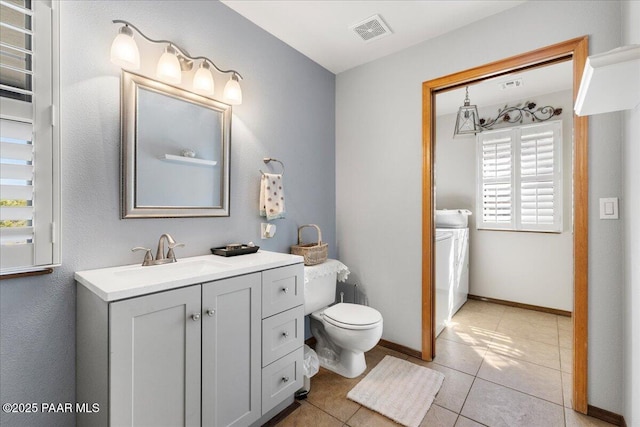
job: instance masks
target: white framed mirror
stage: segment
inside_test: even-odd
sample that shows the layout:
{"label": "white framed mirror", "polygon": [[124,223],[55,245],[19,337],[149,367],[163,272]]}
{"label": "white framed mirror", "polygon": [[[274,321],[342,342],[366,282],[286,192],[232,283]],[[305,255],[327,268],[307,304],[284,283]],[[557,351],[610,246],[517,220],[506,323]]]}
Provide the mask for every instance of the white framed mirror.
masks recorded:
{"label": "white framed mirror", "polygon": [[122,218],[197,217],[229,216],[229,173],[231,106],[133,73],[122,71],[121,118]]}

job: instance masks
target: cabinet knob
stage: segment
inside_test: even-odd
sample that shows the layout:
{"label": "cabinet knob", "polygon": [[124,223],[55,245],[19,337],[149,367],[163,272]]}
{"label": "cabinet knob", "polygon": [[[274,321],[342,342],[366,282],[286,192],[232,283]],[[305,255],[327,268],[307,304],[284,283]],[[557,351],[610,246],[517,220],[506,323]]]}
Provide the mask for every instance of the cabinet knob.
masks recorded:
{"label": "cabinet knob", "polygon": [[285,339],[286,338],[289,336],[289,332],[285,331],[283,333],[282,331],[282,335]]}
{"label": "cabinet knob", "polygon": [[194,321],[198,321],[200,319],[201,315],[200,313],[196,313],[191,316],[193,320]]}
{"label": "cabinet knob", "polygon": [[289,377],[288,376],[284,376],[283,378],[282,376],[282,380],[285,384],[286,383],[289,381]]}
{"label": "cabinet knob", "polygon": [[288,287],[285,287],[281,288],[281,291],[286,294],[287,292],[288,294],[289,289]]}
{"label": "cabinet knob", "polygon": [[208,309],[206,312],[209,317],[213,317],[215,313],[215,310],[211,309]]}

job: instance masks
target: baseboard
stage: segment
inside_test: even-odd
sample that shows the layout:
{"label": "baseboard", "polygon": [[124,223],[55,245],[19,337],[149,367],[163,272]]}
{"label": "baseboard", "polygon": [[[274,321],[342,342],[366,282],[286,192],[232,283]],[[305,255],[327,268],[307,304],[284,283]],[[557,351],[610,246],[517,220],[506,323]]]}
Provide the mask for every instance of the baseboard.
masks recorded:
{"label": "baseboard", "polygon": [[[381,339],[378,344],[379,345],[399,352],[411,356],[421,359],[422,353],[416,350],[385,340]],[[313,348],[317,342],[315,337],[311,337],[304,341],[308,346]]]}
{"label": "baseboard", "polygon": [[626,423],[623,416],[603,409],[588,405],[587,414],[592,417],[615,425],[620,426],[626,427]]}
{"label": "baseboard", "polygon": [[386,340],[381,339],[379,342],[379,345],[399,352],[413,357],[421,359],[423,354],[421,352],[402,345],[397,344]]}
{"label": "baseboard", "polygon": [[561,316],[569,317],[573,314],[569,311],[562,310],[521,303],[497,299],[479,296],[468,294],[468,299],[490,302],[492,303],[514,307],[553,314]]}

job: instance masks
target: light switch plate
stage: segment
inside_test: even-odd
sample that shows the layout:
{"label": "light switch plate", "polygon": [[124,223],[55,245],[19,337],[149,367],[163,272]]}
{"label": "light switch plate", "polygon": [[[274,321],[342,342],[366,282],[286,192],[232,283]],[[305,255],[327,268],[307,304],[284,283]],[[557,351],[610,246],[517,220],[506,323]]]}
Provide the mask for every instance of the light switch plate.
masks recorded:
{"label": "light switch plate", "polygon": [[618,204],[618,198],[599,198],[600,208],[600,219],[619,219]]}

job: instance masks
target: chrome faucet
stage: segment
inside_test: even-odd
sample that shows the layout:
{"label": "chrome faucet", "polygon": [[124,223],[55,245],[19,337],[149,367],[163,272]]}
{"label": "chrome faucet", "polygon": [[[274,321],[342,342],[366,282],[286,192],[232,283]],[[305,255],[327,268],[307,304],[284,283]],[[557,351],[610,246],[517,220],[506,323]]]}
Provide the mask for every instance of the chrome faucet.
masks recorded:
{"label": "chrome faucet", "polygon": [[[173,250],[176,247],[182,247],[185,245],[182,243],[176,243],[174,239],[170,235],[165,233],[161,235],[158,243],[158,247],[156,253],[156,258],[155,260],[157,264],[176,262],[177,261]],[[166,240],[168,244],[168,250],[165,259],[164,252],[164,241]]]}
{"label": "chrome faucet", "polygon": [[[142,247],[136,247],[132,248],[132,251],[137,251],[142,250],[146,251],[142,266],[158,265],[163,264],[177,262],[174,251],[174,248],[179,247],[184,247],[185,243],[176,243],[174,239],[168,234],[166,233],[161,235],[159,240],[155,260],[151,253],[151,249]],[[168,250],[165,258],[164,249],[165,251],[164,243],[166,241],[168,245]]]}

